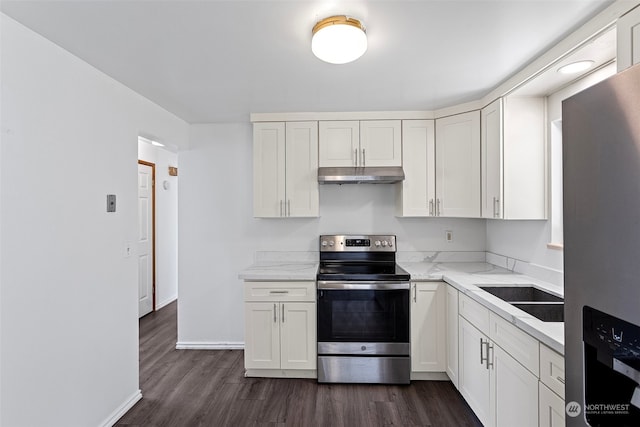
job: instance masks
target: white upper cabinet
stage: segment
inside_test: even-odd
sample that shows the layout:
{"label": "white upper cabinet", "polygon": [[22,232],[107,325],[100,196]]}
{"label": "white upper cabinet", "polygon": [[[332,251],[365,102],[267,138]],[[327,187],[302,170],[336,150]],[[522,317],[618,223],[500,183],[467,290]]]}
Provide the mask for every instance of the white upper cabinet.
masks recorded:
{"label": "white upper cabinet", "polygon": [[406,179],[397,184],[396,195],[396,215],[407,217],[435,216],[435,125],[434,120],[402,120],[402,164]]}
{"label": "white upper cabinet", "polygon": [[374,120],[372,121],[360,121],[360,145],[361,153],[360,166],[402,166],[402,153],[401,120]]}
{"label": "white upper cabinet", "polygon": [[481,145],[482,177],[482,216],[486,218],[519,219],[546,219],[546,202],[545,119],[545,110],[544,99],[539,97],[507,97],[495,101],[483,109],[481,113],[482,124]]}
{"label": "white upper cabinet", "polygon": [[254,123],[254,217],[315,217],[319,215],[319,197],[317,177],[318,153],[318,137],[317,122],[271,122],[269,123]]}
{"label": "white upper cabinet", "polygon": [[294,217],[319,217],[319,194],[317,173],[318,163],[318,131],[317,122],[286,122],[286,186],[287,216]]}
{"label": "white upper cabinet", "polygon": [[480,111],[472,111],[465,113],[447,117],[436,120],[436,160],[435,164],[436,172],[436,193],[435,212],[437,216],[456,217],[480,217]]}
{"label": "white upper cabinet", "polygon": [[357,157],[360,151],[359,121],[319,121],[319,167],[341,167],[356,166],[359,160]]}
{"label": "white upper cabinet", "polygon": [[370,121],[319,121],[319,167],[326,167],[401,166],[402,162],[401,120],[372,120]]}
{"label": "white upper cabinet", "polygon": [[618,20],[616,25],[617,29],[617,68],[618,72],[623,70],[635,64],[640,63],[640,7],[637,7],[624,15]]}

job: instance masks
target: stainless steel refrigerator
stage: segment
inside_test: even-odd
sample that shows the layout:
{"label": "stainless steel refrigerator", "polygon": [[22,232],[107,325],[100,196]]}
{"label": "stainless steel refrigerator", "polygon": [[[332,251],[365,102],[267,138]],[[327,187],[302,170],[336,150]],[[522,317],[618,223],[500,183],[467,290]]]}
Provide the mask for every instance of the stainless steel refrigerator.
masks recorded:
{"label": "stainless steel refrigerator", "polygon": [[563,104],[563,146],[565,330],[566,426],[640,426],[640,287],[640,65],[631,68],[565,100]]}

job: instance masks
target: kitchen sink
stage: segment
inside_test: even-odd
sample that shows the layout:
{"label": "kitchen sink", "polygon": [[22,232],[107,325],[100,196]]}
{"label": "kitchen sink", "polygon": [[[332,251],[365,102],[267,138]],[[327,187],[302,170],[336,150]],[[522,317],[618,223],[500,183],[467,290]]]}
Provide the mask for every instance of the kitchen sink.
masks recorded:
{"label": "kitchen sink", "polygon": [[564,303],[512,303],[513,306],[520,309],[533,316],[545,322],[564,322]]}
{"label": "kitchen sink", "polygon": [[564,299],[549,293],[541,290],[532,286],[478,286],[483,290],[503,300],[511,303],[516,302],[551,302],[562,303]]}
{"label": "kitchen sink", "polygon": [[478,286],[483,290],[509,303],[513,306],[545,322],[564,322],[564,299],[550,293],[531,286]]}

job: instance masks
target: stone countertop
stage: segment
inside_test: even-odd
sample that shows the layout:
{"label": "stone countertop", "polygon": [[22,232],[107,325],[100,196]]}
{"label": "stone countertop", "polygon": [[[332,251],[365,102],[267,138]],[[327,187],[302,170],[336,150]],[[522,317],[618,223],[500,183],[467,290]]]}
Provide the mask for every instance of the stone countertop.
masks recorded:
{"label": "stone countertop", "polygon": [[275,281],[279,280],[288,281],[315,281],[318,268],[318,262],[297,262],[277,261],[269,262],[265,261],[254,264],[242,271],[238,277],[243,280],[250,280]]}
{"label": "stone countertop", "polygon": [[480,285],[511,286],[533,286],[559,296],[564,296],[562,287],[553,285],[531,277],[520,274],[486,263],[455,263],[399,262],[401,266],[410,273],[412,281],[444,281],[538,340],[559,353],[564,355],[564,322],[544,322],[479,288]]}
{"label": "stone countertop", "polygon": [[[412,281],[444,281],[546,345],[559,353],[564,355],[564,324],[560,322],[544,322],[514,307],[510,304],[480,289],[478,285],[501,285],[522,286],[531,285],[559,296],[563,296],[562,286],[557,286],[483,262],[399,262],[398,264],[410,273]],[[318,267],[318,261],[308,261],[300,262],[280,260],[258,262],[242,271],[238,277],[243,280],[282,281],[315,281]]]}

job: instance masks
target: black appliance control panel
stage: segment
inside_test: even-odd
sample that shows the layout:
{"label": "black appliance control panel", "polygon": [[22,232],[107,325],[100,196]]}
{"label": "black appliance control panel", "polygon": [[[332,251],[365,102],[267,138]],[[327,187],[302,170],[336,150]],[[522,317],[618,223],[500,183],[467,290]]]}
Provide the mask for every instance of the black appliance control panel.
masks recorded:
{"label": "black appliance control panel", "polygon": [[615,355],[623,355],[634,357],[640,357],[640,328],[633,324],[600,311],[588,306],[584,306],[583,311],[583,327],[584,341],[597,348],[606,349]]}

